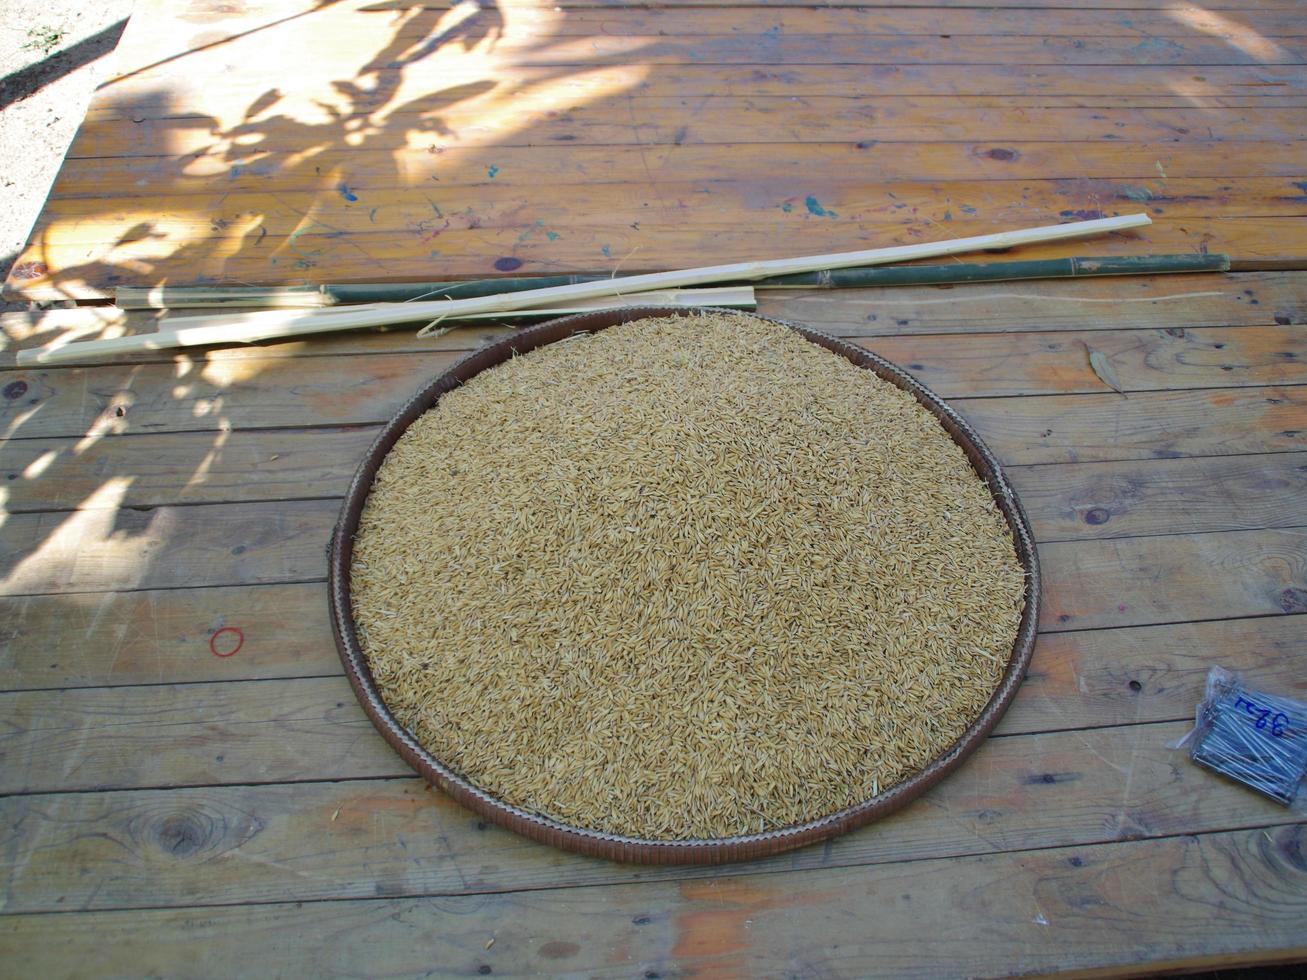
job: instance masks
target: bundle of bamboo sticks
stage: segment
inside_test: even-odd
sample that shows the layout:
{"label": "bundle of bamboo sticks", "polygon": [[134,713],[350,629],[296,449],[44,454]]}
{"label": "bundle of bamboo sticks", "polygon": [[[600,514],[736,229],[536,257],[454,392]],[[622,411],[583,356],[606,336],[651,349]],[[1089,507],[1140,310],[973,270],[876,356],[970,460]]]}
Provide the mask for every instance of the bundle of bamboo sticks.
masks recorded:
{"label": "bundle of bamboo sticks", "polygon": [[[927,258],[1089,236],[1148,225],[1152,220],[1144,213],[1052,225],[941,241],[867,250],[737,263],[621,277],[586,279],[546,287],[453,298],[300,309],[286,308],[241,313],[170,318],[166,327],[153,333],[54,345],[18,352],[19,365],[64,363],[140,351],[223,344],[241,344],[327,332],[419,322],[427,323],[418,336],[427,336],[448,319],[529,310],[538,314],[561,312],[598,299],[611,297],[644,298],[653,290],[681,289],[713,283],[747,283],[762,279],[903,262]],[[729,305],[718,298],[715,302],[698,300],[698,305]],[[647,303],[657,305],[657,299],[649,296]]]}

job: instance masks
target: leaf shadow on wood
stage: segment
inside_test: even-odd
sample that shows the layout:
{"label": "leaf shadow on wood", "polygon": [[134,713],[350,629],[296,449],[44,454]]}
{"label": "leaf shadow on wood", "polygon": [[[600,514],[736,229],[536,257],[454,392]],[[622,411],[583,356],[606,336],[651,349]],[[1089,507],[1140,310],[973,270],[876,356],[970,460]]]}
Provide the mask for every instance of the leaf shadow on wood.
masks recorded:
{"label": "leaf shadow on wood", "polygon": [[[400,231],[416,250],[435,256],[438,237],[449,227],[477,228],[480,220],[474,207],[442,209],[439,176],[443,152],[457,153],[464,128],[446,119],[474,104],[512,114],[516,94],[506,91],[494,68],[542,57],[556,38],[544,29],[501,58],[497,53],[507,27],[505,12],[495,0],[443,8],[419,2],[381,3],[347,13],[340,2],[321,2],[293,18],[269,14],[251,28],[246,7],[233,7],[233,22],[196,22],[200,32],[172,42],[181,52],[161,59],[153,46],[140,52],[150,64],[106,84],[91,113],[114,118],[117,144],[94,145],[105,129],[85,128],[70,156],[95,171],[99,159],[129,154],[162,210],[155,214],[127,211],[94,180],[86,196],[71,199],[77,216],[51,219],[39,230],[14,279],[47,276],[43,248],[83,227],[115,221],[120,229],[108,245],[87,248],[87,261],[59,268],[46,278],[57,291],[66,283],[159,285],[172,281],[180,268],[198,270],[193,282],[225,282],[222,267],[240,256],[259,255],[273,277],[308,278],[326,253],[343,253],[360,269],[384,276],[384,264],[356,234],[357,223]],[[355,384],[331,384],[319,394],[305,390],[295,358],[277,357],[219,361],[183,354],[146,363],[25,371],[14,371],[9,353],[0,401],[0,483],[7,520],[0,533],[0,587],[12,594],[137,589],[163,566],[187,557],[150,551],[169,509],[133,503],[142,482],[169,479],[174,486],[201,484],[233,454],[253,467],[276,464],[246,451],[236,431],[251,421],[239,411],[243,390],[286,391],[292,400],[319,400],[325,424],[359,398],[374,397],[398,367],[373,358]],[[337,37],[348,50],[331,59],[309,57],[305,73],[239,70],[244,58],[276,51],[328,16],[346,29],[343,39],[329,29],[318,38]],[[118,448],[139,435],[179,429],[212,433],[210,438],[177,441],[162,464],[146,473]],[[185,90],[186,77],[211,70],[229,58],[234,95],[220,94],[221,111],[208,112]],[[236,575],[260,575],[239,559],[267,552],[278,531],[242,528],[223,547]],[[566,83],[580,67],[566,64],[542,67],[534,87],[558,85],[542,98],[563,109],[579,100]],[[374,187],[410,187],[421,216],[380,214],[368,199]],[[9,330],[6,347],[31,346],[69,335],[33,320]],[[227,207],[228,194],[240,187],[256,191],[255,207]],[[261,77],[276,83],[243,96],[240,80]],[[382,42],[355,51],[350,26]],[[371,162],[365,178],[354,177],[350,162],[361,154]],[[77,339],[116,334],[119,326],[82,332]],[[420,173],[410,163],[415,140],[423,148]],[[179,235],[171,220],[181,215],[195,232]],[[521,113],[519,129],[529,133],[535,113]],[[350,62],[359,65],[349,77],[330,77]],[[96,459],[93,482],[85,480],[87,455]],[[200,150],[178,150],[202,139]],[[346,212],[353,226],[335,220]]]}

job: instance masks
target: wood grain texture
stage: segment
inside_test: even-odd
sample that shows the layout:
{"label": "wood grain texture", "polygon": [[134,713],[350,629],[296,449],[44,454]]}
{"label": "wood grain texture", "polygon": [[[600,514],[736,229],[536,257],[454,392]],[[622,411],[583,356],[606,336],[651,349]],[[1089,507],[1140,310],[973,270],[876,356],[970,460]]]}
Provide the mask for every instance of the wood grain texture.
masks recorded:
{"label": "wood grain texture", "polygon": [[[17,595],[54,593],[119,592],[141,589],[280,583],[326,578],[326,546],[340,509],[338,500],[300,500],[259,503],[137,509],[89,508],[74,512],[45,512],[16,515],[6,523],[0,543],[0,567],[6,571],[0,594]],[[113,482],[106,483],[107,496],[113,493]]]}
{"label": "wood grain texture", "polygon": [[0,917],[0,951],[21,971],[51,976],[71,975],[92,958],[104,972],[205,976],[230,966],[233,955],[273,972],[422,974],[437,963],[442,972],[581,974],[596,976],[766,973],[780,963],[795,971],[884,976],[935,976],[965,962],[977,974],[1105,969],[1133,972],[1143,963],[1189,970],[1265,956],[1289,959],[1307,953],[1300,926],[1306,910],[1303,827],[1283,827],[880,866],[450,898],[360,900],[244,907]]}
{"label": "wood grain texture", "polygon": [[[417,386],[469,349],[508,332],[487,324],[426,345],[404,330],[32,373],[13,370],[13,351],[69,335],[74,310],[4,316],[0,347],[0,794],[0,954],[22,975],[168,975],[259,974],[876,975],[1125,974],[1307,956],[1301,819],[1198,769],[1164,743],[1185,728],[1211,664],[1242,671],[1253,684],[1307,699],[1301,632],[1307,596],[1305,349],[1307,272],[769,293],[761,310],[855,339],[905,365],[956,403],[1005,462],[1037,528],[1047,593],[1035,659],[997,733],[955,776],[882,825],[766,863],[709,871],[638,869],[583,860],[501,833],[423,787],[367,722],[342,676],[326,614],[323,553],[345,483],[376,429]],[[1307,143],[1296,120],[1307,105],[1307,32],[1296,0],[1172,4],[1161,0],[909,0],[896,4],[564,1],[471,4],[278,1],[148,3],[122,38],[118,75],[101,90],[6,290],[44,299],[109,295],[116,284],[411,280],[661,268],[916,241],[1142,209],[1156,221],[1147,232],[1010,257],[1226,250],[1247,267],[1307,265]],[[1107,391],[1089,364],[1090,349],[1105,357],[1128,397]]]}
{"label": "wood grain texture", "polygon": [[[1155,180],[1063,177],[982,182],[961,180],[864,182],[848,177],[807,176],[799,187],[792,177],[743,185],[721,181],[658,180],[635,189],[621,184],[588,182],[578,200],[542,199],[533,190],[501,182],[498,177],[477,190],[473,205],[458,191],[404,187],[367,187],[367,206],[345,200],[338,194],[320,196],[310,215],[282,194],[256,189],[206,192],[189,191],[158,198],[149,216],[129,201],[121,206],[93,195],[51,202],[44,213],[53,226],[45,242],[64,249],[83,244],[113,246],[147,232],[151,242],[226,244],[267,262],[314,261],[330,247],[356,244],[370,254],[399,254],[378,247],[378,239],[397,236],[412,249],[427,243],[438,251],[464,231],[511,232],[516,246],[537,245],[561,256],[568,242],[614,231],[611,214],[634,208],[644,242],[673,233],[672,224],[692,218],[714,227],[720,214],[746,215],[752,226],[811,232],[815,217],[825,219],[830,233],[953,236],[957,227],[1018,228],[1032,224],[1148,211],[1160,226],[1143,233],[1150,243],[1190,222],[1211,219],[1280,218],[1307,215],[1307,199],[1294,176]],[[1092,254],[1097,238],[1080,242],[1077,254]],[[159,161],[141,157],[139,165],[157,170]],[[825,214],[811,211],[808,197]],[[1220,251],[1209,238],[1209,251]]]}
{"label": "wood grain texture", "polygon": [[[430,229],[406,226],[402,230],[344,236],[328,230],[267,242],[256,226],[234,232],[221,244],[153,238],[149,217],[122,228],[117,242],[99,245],[59,241],[64,227],[43,236],[18,257],[23,282],[12,287],[9,296],[46,302],[111,298],[113,288],[124,285],[146,287],[167,281],[201,284],[277,284],[312,279],[336,282],[406,282],[445,278],[486,278],[505,268],[541,275],[563,272],[595,275],[640,274],[680,268],[692,257],[740,262],[770,260],[789,253],[812,254],[906,245],[1003,231],[1007,224],[979,219],[942,225],[903,224],[891,217],[838,227],[833,220],[819,225],[806,208],[807,197],[829,217],[840,206],[786,180],[772,201],[794,200],[791,213],[770,204],[757,222],[696,200],[707,209],[700,218],[675,213],[678,203],[668,204],[658,219],[639,218],[616,228],[572,227],[552,241],[530,219],[517,227],[454,229],[440,232],[439,247],[434,247]],[[1233,255],[1242,269],[1293,269],[1299,262],[1304,223],[1299,216],[1213,218],[1199,222],[1182,220],[1154,226],[1145,232],[1118,232],[1086,243],[1062,242],[969,256],[977,261],[1059,259],[1093,255],[1114,256],[1214,252]],[[715,240],[722,248],[711,254],[697,251],[705,240]],[[139,257],[129,265],[122,262],[125,247]],[[1055,220],[1053,215],[1040,213],[1037,221]],[[435,260],[452,255],[458,264]],[[777,240],[791,243],[779,250]]]}
{"label": "wood grain texture", "polygon": [[[998,10],[991,25],[977,8],[912,4],[883,9],[716,6],[634,10],[513,3],[476,10],[414,7],[387,10],[353,0],[314,9],[292,3],[247,5],[226,21],[184,10],[129,29],[121,47],[122,69],[100,92],[7,290],[32,298],[97,297],[117,283],[284,280],[308,271],[332,279],[448,277],[486,275],[506,261],[537,269],[602,271],[626,255],[628,272],[697,264],[705,257],[759,258],[750,248],[781,234],[803,252],[933,234],[948,220],[978,234],[1036,210],[1045,216],[1115,208],[1120,197],[1148,201],[1164,222],[1146,237],[1112,240],[1107,252],[1219,249],[1264,267],[1303,264],[1307,245],[1301,222],[1304,145],[1292,119],[1307,100],[1307,38],[1291,17],[1292,7],[1159,9]],[[885,194],[912,183],[931,206],[898,212]],[[312,50],[272,81],[263,66]],[[767,155],[766,177],[751,163],[760,151]],[[1050,246],[1030,254],[1068,254]]]}
{"label": "wood grain texture", "polygon": [[1041,625],[1046,629],[1087,628],[1294,613],[1307,609],[1307,533],[1302,529],[1283,529],[1045,544],[1039,549],[1045,573],[1045,599],[1041,611]]}
{"label": "wood grain texture", "polygon": [[[1235,11],[1237,15],[1250,10],[1295,10],[1291,0],[1216,0],[1205,9],[1220,11]],[[792,0],[759,0],[754,6],[773,8],[789,8],[860,7],[859,0],[818,0],[796,3]],[[1171,9],[1167,0],[1103,0],[1094,5],[1102,10],[1159,10]],[[1002,0],[986,6],[1059,9],[1078,6],[1067,0]],[[729,8],[739,6],[739,0],[669,0],[659,6],[672,10],[698,6],[708,6]],[[972,0],[907,0],[902,7],[968,8],[977,6]],[[613,0],[570,0],[558,6],[568,9],[596,8],[607,9],[613,5]],[[432,9],[446,9],[454,5],[454,0],[432,0],[424,5]]]}
{"label": "wood grain texture", "polygon": [[[104,198],[103,187],[125,165],[154,189],[152,198],[213,191],[216,178],[229,193],[328,193],[368,214],[371,193],[420,185],[445,210],[455,195],[477,210],[481,184],[497,197],[504,189],[633,184],[638,194],[658,200],[661,181],[697,183],[699,197],[708,197],[713,183],[729,180],[721,165],[732,157],[731,147],[708,145],[568,146],[565,160],[551,160],[539,147],[510,145],[430,153],[431,139],[422,144],[373,149],[330,146],[314,156],[314,167],[281,172],[270,161],[249,167],[227,160],[199,161],[195,167],[179,167],[189,160],[163,156],[125,160],[96,157],[69,161],[62,173],[59,198]],[[1170,180],[1301,177],[1304,148],[1300,141],[1201,142],[1190,144],[1098,141],[1030,142],[1011,141],[879,143],[872,138],[868,146],[850,142],[780,142],[767,146],[767,179],[775,189],[791,188],[770,202],[775,213],[790,195],[803,199],[808,183],[826,184],[821,174],[872,173],[878,182],[1072,180],[1084,178],[1155,184],[1161,196]],[[357,202],[339,193],[341,179],[358,186]],[[710,221],[716,201],[696,202]],[[824,223],[806,223],[817,230],[841,226],[833,218]],[[791,227],[804,227],[801,209],[791,216]],[[855,206],[855,201],[834,200],[831,208]],[[647,220],[632,207],[631,219]],[[561,238],[554,247],[566,249]]]}
{"label": "wood grain texture", "polygon": [[1189,718],[1201,697],[1208,671],[1214,665],[1241,672],[1252,688],[1279,691],[1303,701],[1307,691],[1307,675],[1302,672],[1301,636],[1304,623],[1290,616],[1102,629],[1040,634],[1032,664],[1019,694],[996,729],[1001,734],[1087,728]]}
{"label": "wood grain texture", "polygon": [[1295,526],[1307,509],[1307,453],[1276,454],[1102,463],[1037,465],[1011,467],[1006,471],[1043,541],[1127,537],[1153,534],[1256,529]]}
{"label": "wood grain texture", "polygon": [[1095,350],[1108,359],[1120,387],[1128,392],[1235,386],[1296,385],[1307,381],[1307,350],[1302,343],[1302,328],[1281,325],[1273,328],[1183,329],[1174,332],[1128,330],[1049,334],[1004,334],[970,339],[965,346],[948,336],[865,339],[863,345],[907,369],[930,388],[973,396],[1103,392],[1109,388],[1092,370],[1088,354]]}
{"label": "wood grain texture", "polygon": [[[1101,7],[1051,10],[1028,6],[1024,9],[936,5],[914,8],[845,7],[793,4],[772,7],[760,20],[744,21],[732,6],[695,5],[676,8],[611,4],[591,8],[562,5],[568,14],[559,18],[553,4],[503,3],[514,31],[526,34],[547,31],[558,37],[606,35],[712,35],[749,36],[796,33],[890,35],[1017,36],[1050,37],[1079,36],[1139,38],[1193,36],[1201,24],[1204,35],[1234,40],[1305,36],[1302,23],[1290,10],[1263,9],[1251,5],[1207,19],[1178,17],[1169,10],[1134,9],[1128,16]],[[137,57],[133,47],[152,49],[177,43],[178,36],[201,30],[211,42],[241,33],[299,9],[312,9],[312,4],[249,2],[198,28],[194,13],[164,6],[150,23],[134,29],[128,56]],[[423,23],[402,22],[395,33],[402,37],[422,37]],[[453,5],[417,4],[433,11]]]}
{"label": "wood grain texture", "polygon": [[1,694],[7,727],[0,737],[0,793],[111,789],[127,787],[293,782],[321,778],[342,779],[408,775],[412,771],[376,732],[343,676],[335,677],[175,686],[170,685]]}
{"label": "wood grain texture", "polygon": [[[13,878],[5,913],[187,905],[200,893],[209,904],[471,893],[864,865],[1175,835],[1291,823],[1292,813],[1206,772],[1166,745],[1188,726],[1175,723],[991,739],[955,775],[907,809],[875,826],[780,858],[721,869],[640,868],[574,858],[492,827],[415,778],[287,785],[12,797],[0,803],[0,822],[19,852],[32,854]],[[110,879],[80,873],[80,868],[113,866]],[[324,838],[337,845],[323,854]]]}
{"label": "wood grain texture", "polygon": [[957,399],[954,403],[1002,460],[1013,463],[1072,462],[1289,451],[1307,446],[1307,429],[1302,425],[1307,411],[1307,393],[1300,387],[1265,389],[1222,389],[1145,393],[1123,398],[1120,394],[1051,396],[993,399]]}
{"label": "wood grain texture", "polygon": [[1307,276],[1301,273],[1240,273],[1225,275],[1187,275],[976,284],[959,291],[958,287],[904,287],[842,291],[761,291],[759,312],[806,323],[841,336],[872,336],[959,333],[969,335],[994,332],[1119,330],[1127,327],[1185,331],[1194,328],[1307,322]]}
{"label": "wood grain texture", "polygon": [[[349,64],[303,64],[295,77],[277,79],[292,92],[314,91],[326,76],[365,75],[383,82],[377,91],[320,91],[335,106],[346,96],[350,108],[391,112],[420,105],[439,111],[455,100],[483,96],[488,87],[462,88],[495,78],[497,95],[531,96],[531,102],[565,93],[572,103],[647,98],[742,96],[816,97],[949,96],[951,86],[967,96],[1129,97],[1131,104],[1151,105],[1158,94],[1195,97],[1252,96],[1299,97],[1307,88],[1298,65],[1250,65],[1188,66],[1163,62],[1113,66],[1052,64],[1031,66],[1000,64],[946,66],[948,45],[939,45],[940,54],[928,64],[891,65],[770,64],[760,59],[753,65],[702,63],[690,57],[674,68],[645,65],[642,50],[629,52],[621,65],[589,64],[584,43],[570,45],[580,56],[536,61],[488,58],[477,53],[454,64],[419,60],[396,68],[393,61],[377,66],[361,46]],[[212,117],[237,123],[250,105],[260,105],[254,116],[273,115],[257,102],[264,77],[241,70],[238,52],[230,46],[162,62],[159,67],[109,81],[92,107],[149,106],[167,106],[183,116],[200,110]],[[228,89],[222,94],[205,88],[206,69],[228,71]],[[395,103],[395,90],[409,78],[418,98]],[[1223,126],[1238,127],[1237,116],[1218,117]],[[321,121],[321,116],[310,116],[308,126]],[[1165,50],[1165,41],[1150,46]]]}
{"label": "wood grain texture", "polygon": [[94,506],[110,482],[116,489],[111,502],[120,507],[154,507],[171,504],[213,503],[343,496],[351,477],[380,429],[376,425],[362,427],[230,432],[220,440],[211,433],[148,434],[125,439],[101,439],[88,447],[73,439],[33,439],[0,443],[0,480],[7,480],[6,509],[13,514],[29,511],[68,510]]}
{"label": "wood grain texture", "polygon": [[323,584],[316,582],[265,587],[247,586],[50,595],[0,598],[0,691],[34,688],[93,687],[124,684],[173,684],[283,677],[336,675],[342,672],[328,618]]}
{"label": "wood grain texture", "polygon": [[[508,31],[492,51],[498,61],[531,66],[616,66],[634,61],[649,66],[757,64],[768,58],[774,65],[990,65],[1016,63],[1037,66],[1076,65],[1099,66],[1178,65],[1189,67],[1247,65],[1301,65],[1304,61],[1304,38],[1283,37],[1240,45],[1199,34],[1151,42],[1133,37],[1035,37],[1003,34],[967,36],[950,45],[941,45],[939,35],[787,32],[689,35],[681,28],[675,34],[601,33],[585,37],[583,42],[541,43],[548,31],[536,35]],[[347,30],[318,33],[314,52],[332,64],[348,63],[358,55]],[[275,32],[237,42],[242,57],[272,57],[285,40]],[[187,58],[187,64],[210,67],[200,53]],[[426,39],[399,34],[415,48]]]}
{"label": "wood grain texture", "polygon": [[[633,100],[639,124],[620,123],[602,106],[576,105],[563,114],[544,108],[515,117],[479,112],[475,102],[450,105],[442,118],[449,128],[501,146],[560,143],[573,145],[706,144],[757,144],[836,141],[1016,143],[1095,139],[1150,143],[1248,142],[1298,140],[1301,105],[1286,104],[1292,97],[1245,98],[1243,108],[1258,109],[1238,128],[1221,125],[1209,107],[1195,107],[1191,99],[1173,105],[1103,104],[1116,101],[1110,97],[1061,95],[1034,102],[1008,96],[943,97],[902,95],[879,99],[872,105],[840,96],[808,96],[798,105],[785,96],[715,96],[702,102],[706,118],[687,119],[688,98],[649,96]],[[147,96],[91,111],[69,150],[69,158],[179,156],[187,153],[217,161],[241,153],[224,137],[215,146],[212,119]],[[1255,181],[1247,181],[1228,201],[1254,208],[1265,205]],[[266,150],[291,151],[291,133],[269,132]],[[400,113],[395,120],[417,126],[418,112]],[[1169,195],[1189,196],[1172,182]],[[1224,96],[1221,101],[1239,102],[1238,96]],[[71,205],[51,213],[68,213]],[[1134,101],[1167,102],[1165,98]]]}
{"label": "wood grain texture", "polygon": [[179,431],[225,432],[233,429],[312,425],[374,424],[388,420],[425,382],[444,373],[459,357],[453,353],[379,354],[368,358],[242,359],[211,361],[179,377],[174,365],[164,363],[78,368],[67,371],[29,371],[13,376],[23,384],[23,396],[0,407],[0,430],[11,439]]}

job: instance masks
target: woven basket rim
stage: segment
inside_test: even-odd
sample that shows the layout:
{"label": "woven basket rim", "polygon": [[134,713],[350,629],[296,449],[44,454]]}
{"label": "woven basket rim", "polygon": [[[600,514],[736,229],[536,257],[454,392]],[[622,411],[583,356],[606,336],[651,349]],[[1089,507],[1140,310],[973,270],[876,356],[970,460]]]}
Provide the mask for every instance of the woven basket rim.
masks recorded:
{"label": "woven basket rim", "polygon": [[[575,314],[524,328],[512,336],[470,352],[419,391],[385,425],[365,455],[349,487],[330,543],[328,585],[333,633],[347,677],[366,714],[385,739],[420,775],[475,813],[531,839],[592,856],[626,862],[656,864],[711,864],[765,857],[839,835],[899,809],[950,773],[986,738],[1009,705],[1023,679],[1033,653],[1041,593],[1038,556],[1027,516],[997,459],[965,420],[940,398],[902,369],[868,350],[809,327],[754,313],[720,309],[647,306]],[[731,313],[781,325],[911,393],[938,420],[986,482],[1011,531],[1017,555],[1026,572],[1025,606],[1008,664],[988,703],[959,737],[918,772],[865,801],[807,822],[758,833],[713,839],[661,840],[630,837],[579,827],[517,807],[490,794],[445,765],[419,744],[389,711],[376,686],[355,630],[350,592],[353,539],[377,470],[401,435],[445,393],[512,357],[578,334],[650,317],[685,316],[708,313]]]}

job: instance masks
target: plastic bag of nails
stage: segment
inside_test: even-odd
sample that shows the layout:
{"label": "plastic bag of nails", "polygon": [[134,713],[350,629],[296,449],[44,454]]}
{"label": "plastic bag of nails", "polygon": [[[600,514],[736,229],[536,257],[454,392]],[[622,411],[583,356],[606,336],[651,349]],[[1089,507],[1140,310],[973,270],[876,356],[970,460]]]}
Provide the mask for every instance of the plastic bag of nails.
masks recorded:
{"label": "plastic bag of nails", "polygon": [[[1293,804],[1301,781],[1307,772],[1307,704],[1287,698],[1246,688],[1238,675],[1214,666],[1209,672],[1204,700],[1197,706],[1195,727],[1171,747],[1186,748],[1196,763],[1244,784],[1287,806]],[[1307,794],[1303,794],[1299,804],[1307,804]]]}

